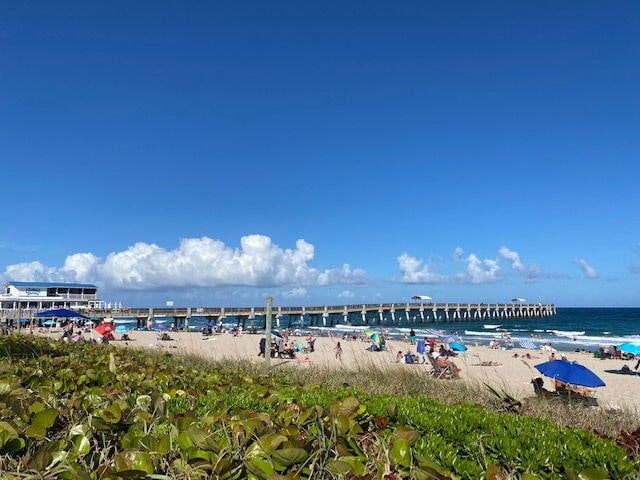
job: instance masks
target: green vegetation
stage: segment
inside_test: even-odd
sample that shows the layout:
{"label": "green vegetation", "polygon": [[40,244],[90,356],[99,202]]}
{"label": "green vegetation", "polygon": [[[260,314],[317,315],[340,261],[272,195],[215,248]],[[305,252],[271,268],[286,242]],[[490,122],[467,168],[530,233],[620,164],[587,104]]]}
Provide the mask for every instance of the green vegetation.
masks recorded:
{"label": "green vegetation", "polygon": [[[67,343],[13,335],[0,338],[0,470],[4,478],[114,479],[118,478],[177,479],[388,479],[572,479],[636,479],[640,464],[635,436],[627,433],[603,438],[584,429],[561,427],[549,420],[529,415],[538,407],[520,404],[477,385],[474,393],[460,382],[434,381],[425,375],[391,379],[371,366],[355,372],[275,367],[269,370],[256,364],[232,362],[215,363],[140,350]],[[592,411],[573,406],[572,411],[581,410],[594,427]],[[618,417],[602,424],[609,428],[622,422]],[[432,397],[450,399],[446,403]]]}

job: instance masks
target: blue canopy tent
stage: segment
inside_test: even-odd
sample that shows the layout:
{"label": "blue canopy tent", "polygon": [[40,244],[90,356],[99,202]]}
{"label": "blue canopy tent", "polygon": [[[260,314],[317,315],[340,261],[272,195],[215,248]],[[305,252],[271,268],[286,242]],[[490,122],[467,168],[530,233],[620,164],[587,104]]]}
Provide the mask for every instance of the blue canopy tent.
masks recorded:
{"label": "blue canopy tent", "polygon": [[58,308],[60,309],[55,309],[43,311],[36,314],[35,313],[35,317],[56,318],[79,318],[83,319],[90,320],[90,318],[78,312],[71,310],[63,308]]}

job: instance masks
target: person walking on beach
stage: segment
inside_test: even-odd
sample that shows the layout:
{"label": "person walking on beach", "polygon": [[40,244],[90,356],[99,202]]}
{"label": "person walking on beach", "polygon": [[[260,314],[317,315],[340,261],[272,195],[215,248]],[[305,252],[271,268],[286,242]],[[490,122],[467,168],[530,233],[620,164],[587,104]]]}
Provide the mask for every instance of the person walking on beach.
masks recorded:
{"label": "person walking on beach", "polygon": [[340,360],[341,362],[342,360],[342,352],[343,352],[340,341],[339,343],[338,341],[337,344],[334,349],[335,353],[335,358]]}

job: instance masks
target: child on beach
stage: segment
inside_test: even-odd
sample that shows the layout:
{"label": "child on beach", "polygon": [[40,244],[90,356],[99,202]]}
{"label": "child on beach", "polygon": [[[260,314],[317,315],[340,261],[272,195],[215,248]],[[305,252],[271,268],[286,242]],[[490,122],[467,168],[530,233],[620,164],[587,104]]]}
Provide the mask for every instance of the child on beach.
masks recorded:
{"label": "child on beach", "polygon": [[341,361],[342,361],[342,350],[341,343],[339,342],[337,342],[337,344],[334,349],[335,351],[335,357]]}

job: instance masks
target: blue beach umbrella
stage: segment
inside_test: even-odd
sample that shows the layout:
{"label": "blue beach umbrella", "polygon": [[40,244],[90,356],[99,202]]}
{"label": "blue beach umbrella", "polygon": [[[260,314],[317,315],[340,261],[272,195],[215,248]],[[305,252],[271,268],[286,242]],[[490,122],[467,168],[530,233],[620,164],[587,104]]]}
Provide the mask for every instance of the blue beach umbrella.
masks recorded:
{"label": "blue beach umbrella", "polygon": [[466,346],[459,342],[453,342],[449,343],[449,346],[452,350],[461,351],[461,352],[466,350],[467,348]]}
{"label": "blue beach umbrella", "polygon": [[536,369],[545,376],[555,379],[564,383],[592,388],[606,385],[604,381],[598,377],[595,373],[584,366],[575,362],[570,362],[566,360],[553,360],[535,366]]}
{"label": "blue beach umbrella", "polygon": [[116,327],[115,331],[118,333],[127,333],[130,329],[130,328],[124,325],[120,325]]}
{"label": "blue beach umbrella", "polygon": [[622,344],[618,347],[622,352],[629,353],[635,355],[640,355],[640,345],[628,342]]}

